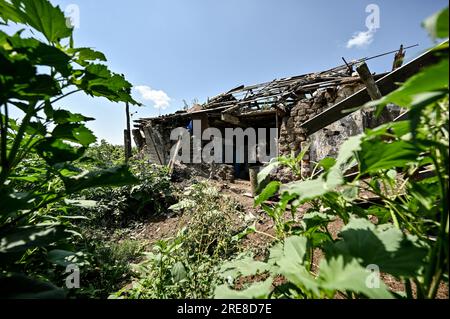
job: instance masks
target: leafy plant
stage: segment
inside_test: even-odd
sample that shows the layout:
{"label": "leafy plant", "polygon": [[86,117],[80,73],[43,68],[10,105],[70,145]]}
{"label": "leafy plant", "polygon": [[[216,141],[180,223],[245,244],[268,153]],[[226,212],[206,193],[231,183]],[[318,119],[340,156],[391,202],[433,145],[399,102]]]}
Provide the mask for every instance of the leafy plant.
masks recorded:
{"label": "leafy plant", "polygon": [[134,160],[129,163],[130,169],[134,174],[138,182],[134,185],[129,185],[118,187],[102,187],[87,189],[74,196],[72,200],[80,202],[94,203],[94,205],[88,205],[82,208],[80,213],[89,218],[88,224],[96,226],[106,226],[110,227],[125,226],[133,221],[143,220],[151,216],[162,215],[166,213],[170,205],[174,203],[175,199],[173,194],[174,190],[170,181],[170,177],[167,172],[167,168],[141,162],[141,161]]}
{"label": "leafy plant", "polygon": [[114,298],[207,298],[212,296],[215,286],[219,279],[218,274],[218,265],[224,260],[235,254],[239,248],[234,236],[243,225],[235,203],[228,198],[224,197],[213,187],[209,186],[205,183],[198,183],[188,188],[184,193],[180,202],[170,208],[183,213],[184,218],[188,221],[186,225],[174,238],[158,241],[154,246],[152,252],[146,254],[145,260],[135,267],[139,278],[134,284],[132,289],[124,289],[113,295]]}
{"label": "leafy plant", "polygon": [[137,240],[126,239],[117,242],[105,240],[96,236],[86,238],[83,242],[85,246],[83,250],[87,255],[87,260],[80,269],[81,278],[79,279],[85,284],[79,289],[73,292],[73,295],[78,298],[106,298],[113,292],[123,287],[132,276],[133,272],[131,263],[139,261],[142,256],[144,248],[144,244]]}
{"label": "leafy plant", "polygon": [[[448,280],[448,143],[448,40],[432,50],[440,62],[424,69],[409,79],[396,90],[377,101],[368,103],[365,107],[376,106],[378,115],[389,102],[408,109],[408,120],[385,124],[348,139],[342,146],[336,160],[323,163],[324,170],[317,178],[285,184],[270,182],[254,203],[264,206],[264,202],[278,192],[280,197],[279,207],[284,211],[286,202],[292,201],[294,208],[306,202],[312,206],[304,216],[302,225],[292,233],[284,233],[282,227],[277,226],[280,241],[272,248],[268,260],[264,263],[250,259],[232,261],[222,266],[222,273],[225,278],[231,274],[228,282],[216,288],[215,297],[248,297],[333,298],[337,293],[350,298],[362,296],[372,298],[387,298],[393,296],[381,282],[375,287],[366,281],[373,276],[365,267],[378,269],[378,273],[390,274],[404,283],[406,297],[413,298],[413,286],[417,298],[435,298],[441,280]],[[426,20],[424,24],[433,36],[448,38],[448,8]],[[240,290],[233,289],[239,276],[263,273],[269,278]],[[336,240],[330,235],[326,226],[338,216],[345,224]],[[317,270],[312,267],[312,252],[316,249],[321,250],[324,256]],[[352,180],[344,179],[344,172],[357,165],[359,174]],[[358,195],[363,192],[377,199],[368,201],[365,207],[360,207]],[[280,275],[287,284],[277,285],[273,279]],[[272,210],[265,209],[270,217],[277,219]],[[394,296],[403,296],[399,291]]]}
{"label": "leafy plant", "polygon": [[[55,104],[71,94],[82,92],[92,96],[104,97],[113,102],[126,102],[137,104],[129,94],[131,86],[122,75],[114,74],[103,64],[97,63],[107,61],[103,54],[88,48],[76,48],[73,43],[72,30],[67,24],[63,12],[46,0],[0,0],[0,21],[4,26],[14,23],[20,26],[21,30],[12,35],[0,30],[0,200],[0,258],[1,264],[0,279],[2,288],[15,286],[14,290],[2,289],[2,297],[21,297],[25,296],[48,297],[62,296],[60,291],[49,285],[24,276],[24,274],[45,279],[45,275],[31,266],[38,263],[45,268],[50,252],[56,249],[70,249],[75,235],[79,236],[69,219],[65,217],[68,205],[64,199],[80,191],[93,187],[134,184],[136,179],[125,166],[111,167],[88,172],[74,166],[74,161],[81,159],[87,147],[96,141],[95,135],[84,125],[93,118],[55,108]],[[9,110],[15,108],[23,113],[22,120],[11,119]],[[27,27],[37,37],[25,37]]]}

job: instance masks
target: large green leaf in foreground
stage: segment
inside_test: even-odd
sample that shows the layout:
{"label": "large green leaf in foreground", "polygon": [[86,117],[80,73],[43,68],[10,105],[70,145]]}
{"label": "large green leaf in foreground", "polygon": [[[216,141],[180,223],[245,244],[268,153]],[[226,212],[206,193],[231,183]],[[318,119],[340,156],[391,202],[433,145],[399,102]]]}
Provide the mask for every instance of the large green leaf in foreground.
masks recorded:
{"label": "large green leaf in foreground", "polygon": [[340,234],[343,239],[330,248],[328,253],[336,255],[341,255],[354,258],[360,261],[363,266],[373,265],[377,265],[382,272],[391,274],[395,276],[412,276],[416,274],[424,264],[424,259],[428,249],[419,245],[418,239],[412,236],[403,234],[401,231],[390,224],[376,226],[366,219],[351,219],[349,223],[344,227]]}

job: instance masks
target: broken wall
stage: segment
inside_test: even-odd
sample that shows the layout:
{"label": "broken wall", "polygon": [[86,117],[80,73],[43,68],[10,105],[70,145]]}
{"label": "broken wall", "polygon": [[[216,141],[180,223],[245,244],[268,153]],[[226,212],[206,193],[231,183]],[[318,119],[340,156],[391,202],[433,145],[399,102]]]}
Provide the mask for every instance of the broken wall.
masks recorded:
{"label": "broken wall", "polygon": [[[364,88],[363,84],[358,81],[354,81],[346,84],[316,90],[309,98],[304,98],[298,101],[290,110],[286,110],[286,114],[279,119],[279,137],[278,142],[280,155],[288,156],[292,154],[298,155],[305,147],[309,146],[309,150],[305,155],[301,163],[301,173],[302,177],[310,176],[315,165],[322,159],[326,157],[336,157],[343,142],[350,137],[362,133],[374,114],[361,111],[356,111],[310,135],[302,127],[303,123],[322,113],[328,108],[340,102]],[[150,121],[144,128],[146,147],[151,159],[158,160],[163,164],[168,164],[170,157],[170,150],[176,142],[169,139],[172,129],[179,127],[185,127],[190,120],[189,116],[182,119],[172,118],[156,122]],[[294,176],[289,169],[281,169],[275,173],[274,178],[286,182],[301,178],[301,176]],[[202,118],[202,129],[208,126],[207,119]]]}
{"label": "broken wall", "polygon": [[[363,88],[363,84],[356,82],[332,88],[320,89],[315,92],[311,98],[300,100],[282,120],[280,130],[279,145],[280,155],[288,156],[292,154],[297,155],[303,149],[309,145],[309,150],[303,158],[301,170],[303,178],[309,176],[315,163],[328,156],[335,157],[341,144],[350,136],[358,134],[363,131],[363,116],[361,111],[357,111],[330,125],[309,136],[307,132],[301,127],[304,122],[320,114],[328,108],[340,102]],[[280,170],[275,177],[284,182],[297,178],[285,170]]]}

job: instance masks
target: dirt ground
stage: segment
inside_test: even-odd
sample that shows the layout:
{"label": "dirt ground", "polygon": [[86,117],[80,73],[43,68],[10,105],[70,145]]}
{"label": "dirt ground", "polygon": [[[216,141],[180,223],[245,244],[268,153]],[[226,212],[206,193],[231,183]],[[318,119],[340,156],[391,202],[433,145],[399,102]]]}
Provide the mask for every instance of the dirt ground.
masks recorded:
{"label": "dirt ground", "polygon": [[[244,213],[253,215],[256,221],[256,229],[262,233],[254,233],[247,236],[243,241],[244,249],[250,249],[254,252],[256,259],[262,259],[266,256],[271,243],[273,239],[266,235],[260,234],[265,233],[275,237],[274,223],[264,211],[254,207],[254,200],[251,195],[251,186],[249,181],[243,180],[236,180],[234,183],[222,182],[211,180],[209,182],[221,191],[224,195],[229,196],[241,205],[241,208]],[[136,238],[143,239],[148,243],[148,247],[151,247],[156,241],[176,236],[177,232],[185,226],[188,221],[181,216],[173,214],[166,217],[157,217],[153,218],[136,230]],[[402,282],[389,275],[382,274],[382,278],[386,285],[394,291],[404,292],[404,286]],[[328,229],[335,239],[344,224],[341,219],[337,219],[329,224]],[[441,284],[438,291],[437,298],[442,299],[449,299],[449,287],[445,284]],[[317,269],[323,255],[321,251],[317,250],[314,255],[313,268]],[[298,215],[300,219],[308,207],[304,207],[299,210]],[[177,186],[181,189],[185,187],[186,181]],[[413,294],[417,291],[413,285]]]}

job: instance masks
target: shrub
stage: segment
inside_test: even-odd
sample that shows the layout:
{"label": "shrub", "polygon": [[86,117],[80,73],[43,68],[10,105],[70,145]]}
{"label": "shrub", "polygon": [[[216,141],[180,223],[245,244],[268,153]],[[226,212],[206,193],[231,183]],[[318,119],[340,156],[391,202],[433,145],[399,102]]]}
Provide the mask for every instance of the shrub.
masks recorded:
{"label": "shrub", "polygon": [[110,226],[124,226],[133,221],[144,220],[150,216],[154,216],[166,213],[170,205],[174,203],[173,188],[166,168],[141,162],[135,161],[130,164],[130,168],[138,179],[138,183],[132,186],[112,187],[104,187],[91,189],[84,191],[73,200],[84,201],[95,201],[87,203],[91,204],[81,209],[81,213],[90,219],[89,225],[93,226],[97,225],[101,227]]}
{"label": "shrub", "polygon": [[211,298],[215,286],[218,281],[218,266],[222,260],[229,258],[237,252],[239,248],[234,236],[242,226],[242,213],[238,210],[235,202],[219,193],[214,187],[209,186],[205,183],[200,183],[189,187],[183,195],[182,200],[171,208],[178,211],[183,212],[183,217],[187,222],[186,227],[180,231],[176,237],[171,239],[158,241],[153,248],[152,252],[146,254],[145,261],[136,266],[138,280],[134,284],[132,289],[119,291],[112,297],[127,298]]}

